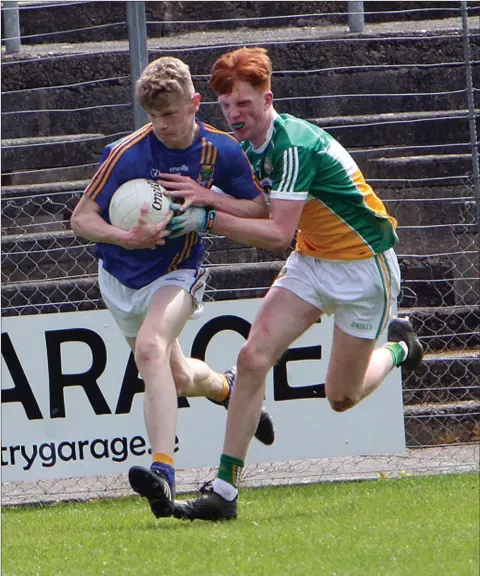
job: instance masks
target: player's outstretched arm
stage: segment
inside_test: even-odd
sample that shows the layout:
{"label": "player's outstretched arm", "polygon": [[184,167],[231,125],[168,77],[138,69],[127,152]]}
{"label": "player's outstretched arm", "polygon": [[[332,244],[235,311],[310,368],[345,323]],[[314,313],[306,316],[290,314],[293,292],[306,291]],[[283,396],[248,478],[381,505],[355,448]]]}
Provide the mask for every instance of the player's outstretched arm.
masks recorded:
{"label": "player's outstretched arm", "polygon": [[288,200],[272,199],[270,206],[270,219],[250,219],[240,218],[221,212],[217,212],[215,221],[211,229],[212,233],[224,236],[236,242],[269,250],[282,252],[289,247],[297,229],[300,216],[304,206],[304,201],[298,200]]}
{"label": "player's outstretched arm", "polygon": [[192,178],[177,174],[170,174],[161,174],[158,181],[167,191],[170,196],[183,198],[184,202],[181,207],[182,212],[192,205],[202,207],[207,207],[243,218],[264,218],[268,217],[268,210],[262,193],[259,193],[257,197],[253,199],[243,199],[234,197],[227,194],[218,193],[211,189],[202,186]]}

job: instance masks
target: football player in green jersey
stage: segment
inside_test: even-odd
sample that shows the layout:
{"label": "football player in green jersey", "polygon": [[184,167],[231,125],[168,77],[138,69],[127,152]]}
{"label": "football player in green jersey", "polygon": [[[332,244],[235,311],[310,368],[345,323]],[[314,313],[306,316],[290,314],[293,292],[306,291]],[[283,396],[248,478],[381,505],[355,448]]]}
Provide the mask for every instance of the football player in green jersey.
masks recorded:
{"label": "football player in green jersey", "polygon": [[[279,114],[274,110],[271,88],[272,64],[263,48],[242,48],[221,56],[213,66],[210,84],[217,96],[227,122],[239,140],[268,196],[270,219],[246,219],[219,213],[212,231],[239,242],[272,250],[286,250],[296,234],[296,246],[262,303],[247,340],[238,357],[236,386],[229,407],[226,436],[218,473],[211,490],[200,498],[176,503],[174,515],[179,518],[211,520],[233,519],[237,516],[238,482],[261,409],[267,373],[286,349],[324,314],[334,314],[333,344],[326,379],[326,395],[333,410],[340,412],[348,410],[374,391],[394,367],[402,365],[412,370],[422,361],[423,349],[408,319],[391,318],[391,306],[400,291],[400,271],[393,247],[397,240],[395,219],[388,214],[383,203],[366,182],[352,157],[334,138],[317,126],[288,114]],[[199,187],[191,187],[178,176],[169,179],[186,199],[186,204],[205,205],[206,199]],[[378,348],[375,342],[388,325],[388,343]],[[182,233],[182,220],[181,216],[170,224],[177,234]],[[161,183],[169,185],[166,177]]]}

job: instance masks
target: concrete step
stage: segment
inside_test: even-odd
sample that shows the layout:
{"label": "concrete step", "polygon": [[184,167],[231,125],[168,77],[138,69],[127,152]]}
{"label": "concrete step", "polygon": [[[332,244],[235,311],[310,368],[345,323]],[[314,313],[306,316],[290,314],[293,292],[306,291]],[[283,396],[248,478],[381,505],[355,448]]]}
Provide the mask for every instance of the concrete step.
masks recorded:
{"label": "concrete step", "polygon": [[426,353],[444,352],[476,349],[480,349],[480,306],[477,301],[477,305],[469,306],[437,307],[418,307],[409,309],[407,315],[409,315],[413,326],[423,345]]}
{"label": "concrete step", "polygon": [[467,181],[471,176],[473,168],[471,152],[462,154],[437,154],[381,158],[372,159],[368,160],[368,166],[365,171],[368,175],[368,178],[377,179],[394,179],[399,177],[405,177],[417,180],[424,180],[428,179],[433,180],[449,177],[456,178],[458,177],[463,178]]}
{"label": "concrete step", "polygon": [[34,197],[41,198],[49,194],[63,193],[66,195],[71,195],[83,191],[90,180],[84,179],[86,180],[81,180],[62,182],[47,183],[30,185],[6,186],[2,187],[2,200],[9,199],[14,199],[20,201],[23,199],[29,199]]}
{"label": "concrete step", "polygon": [[[443,228],[447,225],[472,224],[475,218],[474,199],[471,192],[463,186],[448,187],[397,189],[376,189],[377,194],[385,203],[389,212],[397,219],[400,225],[399,231],[409,227],[429,227],[432,232],[435,226]],[[2,186],[2,234],[19,234],[24,232],[41,231],[42,226],[50,223],[50,230],[54,227],[59,215],[63,215],[63,219],[69,219],[70,214],[88,183],[88,179],[74,182],[64,182],[18,186]],[[35,231],[30,228],[37,224],[41,229]]]}
{"label": "concrete step", "polygon": [[402,376],[403,384],[403,397],[404,405],[411,405],[476,400],[480,400],[480,349],[461,352],[430,354],[425,355],[423,363],[413,372],[404,371]]}
{"label": "concrete step", "polygon": [[[39,280],[44,282],[51,278],[63,278],[96,273],[97,265],[93,256],[93,244],[84,239],[76,237],[71,230],[67,230],[68,221],[63,230],[35,232],[25,234],[2,236],[2,280],[9,283],[28,282]],[[249,247],[231,241],[224,238],[213,238],[206,241],[207,250],[206,265],[213,265],[276,261],[283,262],[288,253],[275,253],[257,248]]]}
{"label": "concrete step", "polygon": [[358,116],[353,116],[322,118],[309,118],[312,123],[324,129],[337,139],[346,149],[359,148],[364,148],[367,142],[369,147],[394,146],[427,146],[456,143],[466,143],[470,141],[468,114],[467,110],[449,110],[447,111],[424,111],[407,113],[397,112],[390,114],[377,114]]}
{"label": "concrete step", "polygon": [[478,430],[480,418],[480,401],[476,400],[451,402],[443,404],[426,404],[406,406],[404,412],[405,416],[406,438],[407,446],[412,447],[442,445],[469,442],[478,442]]}
{"label": "concrete step", "polygon": [[[433,184],[441,178],[452,177],[453,181],[471,171],[471,154],[421,155],[421,145],[432,147],[443,144],[447,147],[457,143],[465,147],[469,141],[469,125],[466,111],[439,111],[402,114],[355,116],[336,118],[310,119],[313,123],[327,130],[348,149],[358,148],[364,151],[356,157],[368,180],[392,181],[396,179],[421,180],[425,186],[427,178]],[[77,179],[67,168],[76,169],[97,162],[104,146],[129,132],[128,121],[125,117],[123,121],[124,131],[106,134],[98,133],[76,134],[2,140],[2,174],[6,185],[51,181],[58,177],[58,173],[36,172],[32,171],[56,167],[64,167],[63,181]],[[405,158],[371,158],[364,148],[366,141],[370,147],[392,147],[399,146],[416,148],[418,160],[409,156]],[[79,178],[86,178],[84,173]]]}
{"label": "concrete step", "polygon": [[[442,27],[442,23],[428,30],[418,30],[418,25],[413,22],[411,27],[393,27],[352,38],[344,27],[326,31],[324,27],[298,27],[290,26],[283,29],[230,31],[225,34],[202,32],[148,40],[150,60],[165,55],[165,50],[189,63],[192,74],[208,74],[215,59],[224,53],[226,49],[247,44],[257,44],[267,46],[277,75],[286,71],[321,70],[355,66],[388,66],[394,68],[406,65],[421,65],[450,64],[464,61],[463,46],[457,37],[461,28],[459,19],[454,19],[449,25]],[[128,51],[128,42],[103,42],[78,45],[58,44],[26,47],[20,55],[6,55],[2,62],[2,92],[71,84],[130,75],[130,63]],[[472,60],[478,62],[480,50],[478,43],[471,42]],[[478,21],[472,17],[472,35],[476,33]],[[438,67],[438,75],[443,78],[442,67]]]}
{"label": "concrete step", "polygon": [[[273,87],[277,110],[305,118],[317,116],[320,107],[324,118],[331,117],[401,112],[458,110],[466,108],[464,69],[458,63],[442,67],[442,74],[435,67],[427,66],[402,69],[382,67],[371,70],[353,69],[312,73],[307,74],[299,72],[273,75]],[[65,134],[72,134],[89,130],[106,134],[130,129],[132,125],[131,90],[129,76],[104,82],[96,82],[72,86],[15,91],[2,94],[2,132],[4,138]],[[226,125],[214,95],[208,87],[207,77],[194,78],[196,88],[202,95],[204,102],[200,115],[205,121],[216,124],[225,129]],[[480,64],[473,67],[474,83],[480,83]],[[22,122],[18,123],[17,111],[21,111]]]}
{"label": "concrete step", "polygon": [[[98,106],[87,109],[81,104],[82,108],[78,108],[80,100],[76,102],[76,109],[66,109],[54,111],[38,111],[34,110],[25,112],[15,111],[2,114],[2,134],[4,138],[19,138],[61,136],[69,134],[82,134],[89,130],[104,134],[110,134],[133,131],[133,115],[131,103]],[[20,117],[21,123],[17,122]]]}
{"label": "concrete step", "polygon": [[1,204],[2,220],[2,236],[25,234],[36,232],[42,232],[67,229],[69,220],[72,212],[88,183],[88,179],[74,182],[54,183],[20,186],[2,186],[2,200]]}
{"label": "concrete step", "polygon": [[476,227],[473,221],[466,225],[460,224],[455,225],[449,224],[442,225],[440,224],[427,227],[417,225],[410,227],[399,225],[397,231],[400,240],[396,246],[397,253],[403,256],[410,256],[421,257],[425,256],[438,257],[460,253],[466,254],[472,252],[478,253],[479,239],[478,230],[475,234]]}
{"label": "concrete step", "polygon": [[[43,312],[51,311],[50,303],[61,302],[61,312],[68,303],[68,298],[57,301],[64,285],[74,300],[84,301],[84,282],[96,283],[96,265],[92,256],[92,246],[82,242],[66,231],[40,237],[34,242],[22,245],[23,250],[18,248],[19,244],[11,237],[3,241],[6,246],[2,268],[4,279],[2,290],[2,314],[9,315],[20,306],[40,306]],[[427,353],[470,349],[480,346],[480,309],[478,305],[464,306],[446,305],[448,301],[442,300],[442,305],[431,307],[418,307],[421,302],[416,302],[416,307],[407,309]],[[232,253],[237,250],[243,259],[247,249],[224,240],[223,249],[228,246],[228,261],[222,260],[222,244],[219,245],[219,254],[215,254],[215,245],[209,249],[212,278],[209,283],[210,295],[215,299],[249,298],[263,295],[281,268],[283,260],[273,261],[271,254],[251,250],[247,263],[232,262]],[[403,291],[409,279],[409,262],[405,260],[402,264],[405,281]],[[17,248],[9,251],[8,242]],[[48,278],[62,278],[55,282]],[[399,305],[404,308],[403,297]],[[85,274],[93,275],[85,280]],[[68,278],[77,275],[82,278]],[[442,273],[441,266],[437,272]]]}
{"label": "concrete step", "polygon": [[104,135],[96,133],[32,138],[2,139],[2,172],[12,172],[30,169],[39,169],[67,166],[73,166],[98,161],[102,150],[106,143]]}
{"label": "concrete step", "polygon": [[22,170],[11,172],[5,172],[1,174],[2,189],[5,187],[34,187],[44,185],[53,185],[59,183],[67,183],[73,181],[89,180],[91,178],[98,167],[98,161],[95,160],[86,164],[71,166],[63,166],[55,168],[46,168],[40,169]]}
{"label": "concrete step", "polygon": [[[287,26],[291,23],[309,25],[321,23],[326,25],[347,23],[346,3],[318,2],[288,2],[280,1],[273,4],[245,2],[219,2],[203,1],[201,15],[193,2],[168,2],[149,1],[146,5],[147,32],[149,36],[169,36],[188,31],[197,30],[248,28],[264,28],[274,26]],[[123,3],[83,2],[69,3],[49,1],[45,8],[40,2],[20,2],[22,43],[59,42],[86,42],[127,38],[125,7]],[[458,2],[447,3],[428,1],[419,6],[418,2],[366,2],[364,6],[366,23],[399,21],[406,22],[414,20],[450,18],[458,13]],[[315,17],[305,17],[304,14],[319,15]],[[245,20],[258,17],[260,20]],[[211,23],[207,20],[216,20]]]}

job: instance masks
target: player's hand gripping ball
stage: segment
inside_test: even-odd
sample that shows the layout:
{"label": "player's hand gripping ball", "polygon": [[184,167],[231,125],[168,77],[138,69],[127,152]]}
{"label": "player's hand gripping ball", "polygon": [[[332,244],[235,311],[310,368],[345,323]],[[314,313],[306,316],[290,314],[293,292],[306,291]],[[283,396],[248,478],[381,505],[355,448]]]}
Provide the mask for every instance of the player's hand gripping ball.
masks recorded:
{"label": "player's hand gripping ball", "polygon": [[164,194],[165,190],[160,184],[153,180],[145,179],[133,179],[122,184],[115,192],[111,199],[109,207],[109,216],[111,224],[126,231],[130,230],[134,225],[140,215],[140,209],[144,204],[148,204],[148,210],[147,219],[152,224],[159,223],[167,214],[171,208],[171,200],[169,196]]}

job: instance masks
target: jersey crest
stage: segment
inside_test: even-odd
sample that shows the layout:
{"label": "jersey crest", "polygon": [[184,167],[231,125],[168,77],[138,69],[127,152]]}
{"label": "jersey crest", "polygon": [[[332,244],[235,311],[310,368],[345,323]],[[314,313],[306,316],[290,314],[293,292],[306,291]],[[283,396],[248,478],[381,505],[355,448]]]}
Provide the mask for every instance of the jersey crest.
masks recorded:
{"label": "jersey crest", "polygon": [[201,185],[207,187],[211,187],[213,180],[215,169],[214,164],[201,164],[199,172],[198,181]]}

